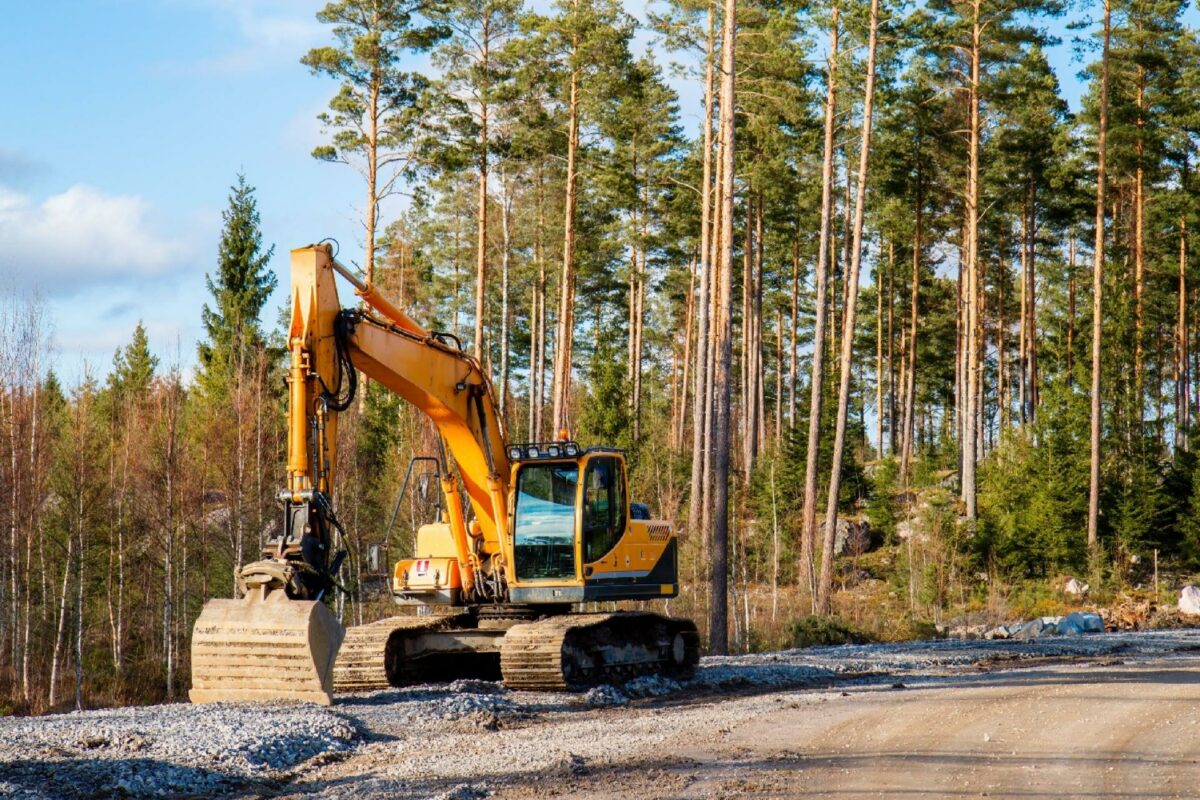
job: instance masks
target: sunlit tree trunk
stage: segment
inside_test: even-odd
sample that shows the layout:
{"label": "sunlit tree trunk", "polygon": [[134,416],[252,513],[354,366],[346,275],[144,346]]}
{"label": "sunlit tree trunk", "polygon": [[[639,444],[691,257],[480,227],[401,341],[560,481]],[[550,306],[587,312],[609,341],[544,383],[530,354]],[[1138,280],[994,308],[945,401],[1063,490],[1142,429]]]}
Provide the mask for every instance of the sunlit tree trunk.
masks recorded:
{"label": "sunlit tree trunk", "polygon": [[482,27],[480,33],[479,72],[484,82],[479,91],[479,125],[477,232],[474,343],[474,355],[482,364],[484,343],[485,300],[487,273],[487,221],[489,166],[489,112],[487,78],[490,67],[490,17],[485,14],[482,19]]}
{"label": "sunlit tree trunk", "polygon": [[841,478],[853,365],[853,345],[857,314],[857,305],[863,246],[863,233],[873,112],[876,49],[880,0],[872,0],[870,10],[870,29],[868,43],[862,127],[856,188],[851,252],[845,287],[846,303],[841,337],[840,376],[837,413],[826,512],[817,603],[817,613],[829,614],[832,610],[833,563]]}
{"label": "sunlit tree trunk", "polygon": [[510,368],[509,343],[511,238],[512,199],[511,188],[506,180],[502,202],[501,280],[500,349],[500,411],[503,416],[508,409]]}
{"label": "sunlit tree trunk", "polygon": [[1176,338],[1175,347],[1176,354],[1175,363],[1174,386],[1176,418],[1175,445],[1178,449],[1187,450],[1189,446],[1188,434],[1190,426],[1188,394],[1188,352],[1187,287],[1186,272],[1188,256],[1186,219],[1181,217],[1179,221],[1179,247],[1178,270]]}
{"label": "sunlit tree trunk", "polygon": [[1074,359],[1076,311],[1076,244],[1074,231],[1072,229],[1068,245],[1068,281],[1067,294],[1068,298],[1065,365],[1067,387],[1074,386]]}
{"label": "sunlit tree trunk", "polygon": [[1090,443],[1090,468],[1087,536],[1089,550],[1094,554],[1098,548],[1101,425],[1102,303],[1105,234],[1106,146],[1108,118],[1109,66],[1108,60],[1111,35],[1111,10],[1109,0],[1104,0],[1103,46],[1101,64],[1100,105],[1097,135],[1097,174],[1095,228],[1095,240],[1093,250],[1093,294],[1091,376]]}
{"label": "sunlit tree trunk", "polygon": [[705,104],[703,124],[703,160],[701,193],[701,221],[699,259],[699,292],[696,302],[697,323],[693,396],[693,419],[692,464],[689,496],[688,535],[702,535],[702,541],[707,541],[708,531],[702,525],[707,485],[705,454],[708,448],[708,432],[710,424],[710,396],[706,390],[708,385],[710,297],[712,291],[711,236],[710,218],[712,175],[712,130],[714,63],[714,9],[711,1],[708,6],[707,23],[705,89]]}
{"label": "sunlit tree trunk", "polygon": [[[566,179],[564,213],[564,246],[556,342],[553,401],[553,436],[569,433],[571,380],[574,325],[575,266],[574,261],[578,169],[577,162],[579,143],[579,68],[573,67],[569,81]],[[572,53],[578,50],[578,34],[572,42]]]}
{"label": "sunlit tree trunk", "polygon": [[722,43],[720,119],[722,149],[720,222],[721,236],[721,291],[716,340],[717,362],[713,386],[715,398],[713,509],[713,542],[711,550],[711,592],[709,621],[710,653],[723,654],[727,651],[729,510],[730,400],[733,239],[734,171],[735,139],[734,133],[736,12],[738,0],[724,0]]}
{"label": "sunlit tree trunk", "polygon": [[972,43],[970,55],[969,98],[969,139],[966,208],[965,287],[966,303],[964,321],[965,357],[965,395],[962,448],[962,496],[968,521],[973,522],[977,518],[976,467],[978,456],[978,436],[981,411],[979,404],[980,380],[980,344],[979,340],[980,298],[978,238],[980,184],[980,147],[979,94],[982,35],[981,0],[972,0]]}
{"label": "sunlit tree trunk", "polygon": [[824,367],[829,269],[831,242],[834,141],[836,109],[839,9],[835,3],[832,12],[825,106],[821,214],[818,255],[815,271],[815,320],[811,362],[810,397],[801,534],[800,567],[802,579],[806,584],[815,611],[817,593],[815,567],[816,514],[820,434],[823,400]]}
{"label": "sunlit tree trunk", "polygon": [[921,172],[919,168],[916,177],[917,190],[914,214],[915,222],[914,226],[908,338],[907,347],[907,364],[904,377],[904,403],[902,415],[901,456],[900,472],[902,483],[907,487],[910,476],[910,468],[914,450],[915,376],[917,361],[917,335],[919,315],[919,288],[923,246],[923,188]]}

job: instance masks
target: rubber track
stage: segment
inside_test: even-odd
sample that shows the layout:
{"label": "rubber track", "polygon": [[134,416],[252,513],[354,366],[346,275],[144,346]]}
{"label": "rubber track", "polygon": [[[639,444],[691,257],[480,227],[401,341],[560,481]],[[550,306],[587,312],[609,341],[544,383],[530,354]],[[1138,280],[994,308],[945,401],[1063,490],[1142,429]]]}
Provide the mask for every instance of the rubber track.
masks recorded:
{"label": "rubber track", "polygon": [[426,630],[436,630],[453,626],[458,623],[459,615],[425,617],[395,616],[367,624],[348,628],[342,645],[335,662],[333,675],[334,691],[340,693],[373,691],[390,688],[385,667],[385,651],[388,640],[394,631],[401,629],[413,631]]}
{"label": "rubber track", "polygon": [[[617,612],[610,614],[576,614],[557,616],[532,623],[516,625],[508,631],[501,649],[501,667],[505,684],[514,689],[548,691],[574,691],[605,683],[622,682],[638,675],[654,674],[681,679],[690,678],[699,660],[699,636],[691,620],[669,618],[646,612]],[[683,635],[685,647],[684,663],[679,666],[667,659],[635,665],[619,664],[612,667],[603,667],[585,679],[568,679],[564,671],[564,658],[570,658],[568,644],[576,648],[597,647],[615,631],[632,624],[642,628],[662,625],[672,639],[676,633]]]}

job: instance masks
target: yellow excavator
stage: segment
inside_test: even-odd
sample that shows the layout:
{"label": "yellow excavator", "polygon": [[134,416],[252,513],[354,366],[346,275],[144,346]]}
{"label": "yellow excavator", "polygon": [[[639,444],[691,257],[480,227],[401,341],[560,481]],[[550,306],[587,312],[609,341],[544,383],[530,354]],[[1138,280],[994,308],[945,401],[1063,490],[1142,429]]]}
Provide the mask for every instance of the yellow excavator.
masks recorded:
{"label": "yellow excavator", "polygon": [[[581,448],[571,440],[518,444],[507,441],[488,375],[452,335],[426,330],[335,260],[329,244],[316,244],[291,251],[291,318],[289,334],[287,485],[280,493],[284,523],[265,545],[262,559],[240,570],[241,598],[209,600],[195,624],[191,645],[192,701],[295,700],[331,704],[334,691],[359,691],[462,677],[501,679],[512,688],[572,691],[649,674],[686,679],[700,658],[697,630],[691,621],[643,611],[585,613],[579,610],[589,602],[672,598],[678,593],[677,541],[670,522],[645,519],[629,501],[623,454],[612,448]],[[394,392],[429,416],[439,433],[439,453],[435,458],[441,493],[438,518],[418,527],[413,555],[395,563],[387,582],[394,602],[418,611],[345,630],[326,604],[337,590],[346,539],[332,505],[338,418],[354,401],[358,373]],[[360,308],[341,308],[334,274],[350,282],[363,302]]]}

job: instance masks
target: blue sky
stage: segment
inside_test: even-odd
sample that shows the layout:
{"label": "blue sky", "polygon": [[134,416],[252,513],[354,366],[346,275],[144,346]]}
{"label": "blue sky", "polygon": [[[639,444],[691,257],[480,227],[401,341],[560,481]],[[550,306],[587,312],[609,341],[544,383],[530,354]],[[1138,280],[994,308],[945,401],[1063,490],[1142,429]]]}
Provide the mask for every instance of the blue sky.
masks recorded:
{"label": "blue sky", "polygon": [[[0,292],[40,292],[52,318],[57,371],[71,384],[80,379],[86,362],[99,375],[108,369],[114,349],[127,341],[139,318],[146,324],[153,347],[165,364],[177,362],[187,370],[193,363],[202,303],[208,299],[203,276],[212,269],[228,188],[240,169],[257,188],[265,241],[277,247],[272,267],[286,284],[288,249],[330,236],[340,240],[344,260],[358,261],[361,247],[359,178],[347,167],[316,162],[308,154],[323,138],[316,118],[335,89],[330,81],[312,76],[297,60],[309,47],[326,42],[329,33],[313,16],[322,3],[299,0],[64,0],[9,4],[0,61],[4,113],[0,117]],[[1067,44],[1051,56],[1073,106],[1079,93]],[[696,125],[697,87],[677,85],[683,92],[685,123]],[[267,312],[271,321],[283,296],[277,295]],[[630,10],[640,16],[643,4],[629,0]]]}

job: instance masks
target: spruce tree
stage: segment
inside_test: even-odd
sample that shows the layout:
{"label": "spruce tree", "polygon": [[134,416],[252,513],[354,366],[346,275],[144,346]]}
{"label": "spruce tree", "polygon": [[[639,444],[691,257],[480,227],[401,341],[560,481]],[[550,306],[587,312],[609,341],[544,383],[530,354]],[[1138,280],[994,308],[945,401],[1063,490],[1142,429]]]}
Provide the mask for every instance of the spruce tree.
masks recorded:
{"label": "spruce tree", "polygon": [[230,194],[228,207],[222,214],[224,225],[218,252],[218,262],[215,274],[206,275],[206,283],[216,306],[203,305],[202,316],[206,337],[198,346],[201,385],[209,392],[221,393],[237,364],[238,358],[265,345],[258,316],[277,283],[277,278],[267,265],[274,251],[273,245],[264,251],[254,188],[239,174]]}
{"label": "spruce tree", "polygon": [[154,378],[159,361],[150,351],[148,337],[143,323],[139,321],[136,325],[130,343],[114,352],[113,368],[108,381],[109,389],[121,400],[135,400],[145,396]]}

